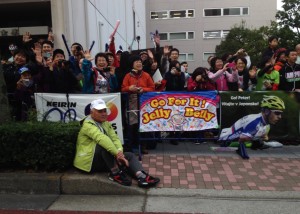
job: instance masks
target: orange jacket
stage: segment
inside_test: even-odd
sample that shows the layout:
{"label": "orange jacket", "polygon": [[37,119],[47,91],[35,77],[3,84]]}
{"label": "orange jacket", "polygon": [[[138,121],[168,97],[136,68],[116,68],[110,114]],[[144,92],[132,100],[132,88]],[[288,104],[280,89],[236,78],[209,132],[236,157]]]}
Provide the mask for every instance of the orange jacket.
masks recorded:
{"label": "orange jacket", "polygon": [[155,86],[153,81],[150,75],[147,73],[143,71],[141,73],[137,74],[135,74],[131,72],[127,73],[124,78],[123,81],[121,88],[121,91],[124,92],[131,92],[128,88],[132,85],[136,85],[137,87],[141,87],[143,88],[143,92],[151,92],[155,90]]}

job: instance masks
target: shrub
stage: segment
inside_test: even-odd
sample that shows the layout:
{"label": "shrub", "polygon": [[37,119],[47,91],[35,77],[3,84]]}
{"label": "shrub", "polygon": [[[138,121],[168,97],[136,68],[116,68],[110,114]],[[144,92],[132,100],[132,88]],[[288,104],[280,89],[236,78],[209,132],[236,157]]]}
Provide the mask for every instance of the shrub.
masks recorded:
{"label": "shrub", "polygon": [[36,122],[22,122],[16,123],[10,123],[0,126],[0,168],[21,168],[37,170],[41,170],[54,171],[54,170],[61,171],[67,169],[72,166],[72,164],[75,153],[77,135],[80,128],[79,123]]}

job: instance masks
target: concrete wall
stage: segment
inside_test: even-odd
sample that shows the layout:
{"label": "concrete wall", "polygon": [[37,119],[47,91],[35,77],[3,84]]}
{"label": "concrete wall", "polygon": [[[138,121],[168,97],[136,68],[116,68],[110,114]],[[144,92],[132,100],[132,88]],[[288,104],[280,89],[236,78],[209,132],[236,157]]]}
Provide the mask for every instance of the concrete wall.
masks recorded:
{"label": "concrete wall", "polygon": [[[86,48],[90,47],[92,41],[96,41],[93,50],[93,54],[105,51],[105,43],[109,43],[109,37],[112,32],[117,20],[120,20],[120,25],[115,36],[116,49],[121,45],[125,51],[131,44],[135,35],[139,35],[141,37],[140,48],[145,48],[146,44],[145,11],[145,1],[143,0],[134,1],[124,0],[51,0],[53,31],[56,34],[57,40],[61,40],[61,34],[64,33],[68,41],[69,46],[75,42],[79,42]],[[132,49],[138,49],[138,44],[134,41]],[[135,24],[133,17],[133,9],[135,12]],[[57,45],[61,47],[62,42],[58,41]]]}

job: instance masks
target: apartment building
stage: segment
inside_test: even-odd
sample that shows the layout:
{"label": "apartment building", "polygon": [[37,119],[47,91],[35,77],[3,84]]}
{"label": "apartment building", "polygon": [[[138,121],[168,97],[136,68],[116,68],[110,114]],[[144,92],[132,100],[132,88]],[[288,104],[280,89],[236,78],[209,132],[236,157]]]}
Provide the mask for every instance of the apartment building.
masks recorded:
{"label": "apartment building", "polygon": [[207,61],[207,57],[214,54],[216,45],[220,44],[221,40],[225,38],[229,31],[233,26],[245,21],[247,27],[252,28],[257,28],[270,25],[271,20],[275,20],[275,15],[277,11],[277,4],[275,0],[188,0],[146,0],[146,11],[147,47],[151,47],[153,44],[151,41],[150,33],[158,30],[161,40],[161,46],[170,45],[180,50],[180,61],[187,61],[189,64],[189,73],[199,66],[208,66]]}

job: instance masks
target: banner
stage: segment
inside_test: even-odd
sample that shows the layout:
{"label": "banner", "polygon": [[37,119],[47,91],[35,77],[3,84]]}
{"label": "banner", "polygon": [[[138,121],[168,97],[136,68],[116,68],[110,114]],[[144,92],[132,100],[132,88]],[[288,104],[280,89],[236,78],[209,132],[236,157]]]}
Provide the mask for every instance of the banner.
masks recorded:
{"label": "banner", "polygon": [[279,121],[275,125],[271,125],[269,137],[272,141],[273,139],[280,140],[292,140],[299,139],[300,133],[299,129],[300,97],[300,93],[294,92],[275,91],[247,92],[229,92],[221,91],[220,94],[221,100],[220,104],[221,112],[221,119],[220,124],[222,129],[231,127],[236,121],[243,117],[247,115],[261,113],[261,102],[265,95],[271,96],[275,96],[279,97],[283,101],[285,105],[285,109]]}
{"label": "banner", "polygon": [[145,93],[140,96],[140,132],[163,131],[192,131],[210,129],[218,127],[216,112],[217,98],[217,91],[202,91],[200,92],[153,92]]}
{"label": "banner", "polygon": [[99,94],[69,94],[67,99],[67,94],[45,93],[35,93],[35,100],[37,111],[38,121],[60,121],[64,122],[73,121],[80,121],[86,116],[90,114],[90,104],[93,100],[101,98],[106,102],[108,109],[108,120],[116,131],[122,142],[123,140],[122,122],[121,109],[121,93]]}

